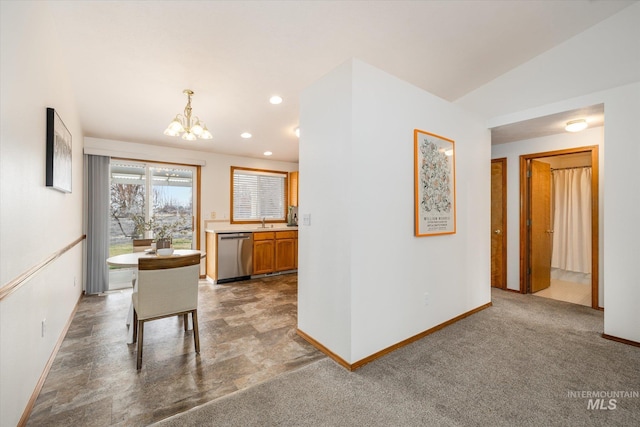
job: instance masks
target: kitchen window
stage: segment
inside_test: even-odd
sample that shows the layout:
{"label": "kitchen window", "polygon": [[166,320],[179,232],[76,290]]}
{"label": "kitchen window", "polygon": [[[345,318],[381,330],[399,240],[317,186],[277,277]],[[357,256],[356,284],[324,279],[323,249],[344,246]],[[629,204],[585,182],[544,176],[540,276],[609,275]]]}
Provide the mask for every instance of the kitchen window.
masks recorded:
{"label": "kitchen window", "polygon": [[231,217],[231,223],[258,222],[265,220],[265,222],[285,222],[286,219],[288,172],[253,169],[231,166],[231,204],[232,208]]}

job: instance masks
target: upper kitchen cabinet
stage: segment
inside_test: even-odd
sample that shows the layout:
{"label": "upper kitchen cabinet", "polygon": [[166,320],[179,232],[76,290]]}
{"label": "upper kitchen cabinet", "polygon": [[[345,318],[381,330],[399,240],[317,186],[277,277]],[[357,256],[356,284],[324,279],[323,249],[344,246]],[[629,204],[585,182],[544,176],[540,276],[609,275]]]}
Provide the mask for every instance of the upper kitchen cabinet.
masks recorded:
{"label": "upper kitchen cabinet", "polygon": [[289,172],[289,205],[298,207],[298,193],[299,171]]}

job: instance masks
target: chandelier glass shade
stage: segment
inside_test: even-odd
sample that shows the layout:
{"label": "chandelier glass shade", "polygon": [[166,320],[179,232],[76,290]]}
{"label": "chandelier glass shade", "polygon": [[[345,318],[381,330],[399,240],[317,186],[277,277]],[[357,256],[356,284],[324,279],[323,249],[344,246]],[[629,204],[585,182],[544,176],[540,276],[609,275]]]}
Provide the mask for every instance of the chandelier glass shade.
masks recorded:
{"label": "chandelier glass shade", "polygon": [[195,93],[187,88],[182,92],[187,95],[188,101],[183,114],[177,114],[165,130],[163,134],[170,136],[181,136],[183,140],[193,141],[199,138],[204,139],[212,139],[213,137],[207,128],[205,124],[201,122],[197,116],[192,116],[191,98]]}

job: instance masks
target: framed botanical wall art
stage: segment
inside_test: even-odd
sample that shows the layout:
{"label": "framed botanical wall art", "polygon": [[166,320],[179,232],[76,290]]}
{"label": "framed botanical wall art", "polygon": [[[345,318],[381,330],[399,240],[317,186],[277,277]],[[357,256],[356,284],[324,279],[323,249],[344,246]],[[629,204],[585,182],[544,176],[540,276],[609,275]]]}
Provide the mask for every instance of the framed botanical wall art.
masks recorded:
{"label": "framed botanical wall art", "polygon": [[56,111],[52,108],[47,108],[47,124],[46,147],[46,186],[68,193],[72,192],[72,136],[60,118]]}
{"label": "framed botanical wall art", "polygon": [[414,181],[415,203],[415,236],[424,236],[444,234],[454,234],[456,230],[455,158],[455,144],[453,140],[414,128],[414,166],[415,176]]}

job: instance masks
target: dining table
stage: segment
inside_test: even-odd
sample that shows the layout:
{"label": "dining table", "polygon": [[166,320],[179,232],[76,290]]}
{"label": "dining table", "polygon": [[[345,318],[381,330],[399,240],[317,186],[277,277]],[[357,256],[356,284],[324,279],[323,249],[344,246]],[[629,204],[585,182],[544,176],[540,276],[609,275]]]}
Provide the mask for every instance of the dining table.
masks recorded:
{"label": "dining table", "polygon": [[[137,288],[137,274],[138,260],[142,258],[155,258],[159,257],[164,258],[176,256],[182,256],[200,254],[201,259],[206,257],[205,251],[186,249],[175,249],[171,255],[167,256],[160,256],[156,254],[154,250],[149,250],[145,251],[121,254],[107,258],[106,262],[110,266],[117,268],[134,268],[133,287],[133,292],[136,292]],[[133,302],[131,302],[129,308],[126,323],[128,329],[127,344],[133,344],[133,329],[132,325],[133,321]],[[188,329],[192,329],[192,322],[191,317],[188,317]]]}

